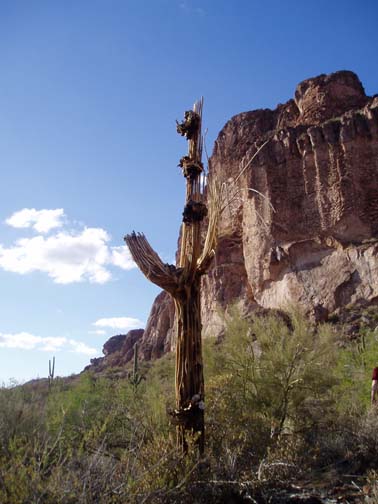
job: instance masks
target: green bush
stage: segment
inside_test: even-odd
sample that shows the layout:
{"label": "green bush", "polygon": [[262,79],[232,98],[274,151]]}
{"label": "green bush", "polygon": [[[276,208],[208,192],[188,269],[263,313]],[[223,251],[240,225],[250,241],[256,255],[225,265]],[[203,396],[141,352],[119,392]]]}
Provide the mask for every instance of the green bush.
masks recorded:
{"label": "green bush", "polygon": [[228,325],[225,340],[216,353],[216,360],[212,366],[212,375],[217,374],[223,383],[223,395],[229,395],[228,400],[233,406],[232,410],[238,409],[237,416],[246,412],[254,417],[258,416],[266,420],[270,426],[273,436],[298,426],[304,422],[303,414],[314,407],[317,402],[321,408],[329,399],[330,392],[337,382],[334,371],[336,359],[335,334],[326,326],[320,326],[316,332],[299,314],[292,314],[290,325],[284,319],[272,316],[256,317],[250,321],[234,314]]}
{"label": "green bush", "polygon": [[378,358],[378,346],[373,331],[366,330],[363,342],[341,346],[333,329],[329,325],[312,326],[300,315],[243,317],[234,309],[229,316],[225,335],[222,341],[204,341],[204,362],[206,391],[206,457],[199,460],[194,441],[186,457],[176,449],[175,427],[170,424],[165,410],[174,405],[174,356],[169,354],[152,363],[143,363],[140,367],[145,378],[135,387],[122,374],[97,376],[86,373],[71,380],[56,379],[50,391],[44,382],[35,385],[0,389],[0,502],[12,504],[41,502],[48,503],[218,502],[222,495],[234,496],[238,482],[252,493],[265,485],[287,482],[304,472],[324,470],[327,466],[337,469],[341,461],[355,471],[369,471],[371,477],[378,454],[378,438],[376,432],[376,412],[369,407],[371,369]]}
{"label": "green bush", "polygon": [[353,409],[353,414],[357,415],[366,412],[370,404],[371,376],[373,368],[378,366],[378,333],[368,329],[363,331],[360,338],[350,342],[340,349],[337,370],[340,381],[340,385],[338,390],[339,398],[339,408],[343,411]]}

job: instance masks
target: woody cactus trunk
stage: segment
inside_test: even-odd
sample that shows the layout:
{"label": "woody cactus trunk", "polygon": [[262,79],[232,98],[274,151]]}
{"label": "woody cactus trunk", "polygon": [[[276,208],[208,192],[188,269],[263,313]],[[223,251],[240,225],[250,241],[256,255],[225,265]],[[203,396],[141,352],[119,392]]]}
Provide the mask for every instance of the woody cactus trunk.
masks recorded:
{"label": "woody cactus trunk", "polygon": [[[179,260],[177,265],[164,264],[156,253],[151,247],[143,234],[133,232],[124,238],[135,262],[147,278],[168,292],[173,298],[175,306],[176,334],[176,369],[175,374],[176,408],[172,413],[172,418],[177,427],[177,443],[186,452],[188,437],[193,434],[196,436],[200,452],[204,452],[204,385],[201,334],[201,277],[207,270],[213,256],[217,237],[217,227],[220,210],[220,196],[215,184],[208,180],[205,188],[202,160],[202,140],[201,129],[203,100],[201,99],[191,110],[186,112],[184,121],[177,125],[177,132],[188,139],[188,154],[181,159],[179,164],[186,180],[186,196],[183,219]],[[205,240],[201,228],[206,216],[207,230]],[[205,190],[207,198],[208,207],[205,203]]]}

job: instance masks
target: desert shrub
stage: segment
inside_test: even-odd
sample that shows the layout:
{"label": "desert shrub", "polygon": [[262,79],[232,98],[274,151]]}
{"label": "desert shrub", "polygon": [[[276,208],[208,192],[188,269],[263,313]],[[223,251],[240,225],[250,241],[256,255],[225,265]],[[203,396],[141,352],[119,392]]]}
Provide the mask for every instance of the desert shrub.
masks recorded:
{"label": "desert shrub", "polygon": [[[290,318],[266,316],[249,320],[234,313],[229,322],[224,339],[221,343],[211,342],[205,344],[207,424],[209,451],[215,478],[278,482],[298,477],[313,470],[322,470],[333,465],[341,470],[343,462],[356,469],[355,459],[366,459],[362,441],[370,436],[362,436],[361,414],[357,415],[352,408],[340,407],[339,402],[351,397],[353,391],[342,380],[339,371],[340,348],[337,334],[326,324],[315,327],[307,322],[299,313],[291,313]],[[345,395],[340,395],[340,386],[344,391]]]}
{"label": "desert shrub", "polygon": [[14,384],[10,387],[2,387],[0,390],[0,453],[7,453],[9,445],[16,436],[23,436],[31,439],[43,429],[45,414],[45,395],[30,387],[20,386]]}
{"label": "desert shrub", "polygon": [[199,459],[194,438],[186,457],[175,446],[175,427],[169,424],[166,409],[174,405],[174,356],[169,354],[154,362],[140,366],[145,378],[135,387],[120,373],[96,376],[85,373],[74,380],[55,380],[53,387],[17,387],[0,390],[0,502],[12,504],[41,502],[48,503],[218,502],[222,494],[233,495],[238,482],[251,491],[262,485],[287,481],[309,470],[321,470],[325,467],[347,467],[354,471],[374,470],[374,464],[378,459],[378,438],[376,432],[376,412],[368,407],[370,392],[370,372],[378,357],[374,333],[365,333],[364,345],[351,344],[341,348],[337,343],[335,333],[325,324],[314,329],[301,315],[294,313],[287,317],[267,316],[248,319],[234,311],[229,318],[223,341],[204,341],[204,354],[206,393],[206,455]]}
{"label": "desert shrub", "polygon": [[337,369],[340,384],[337,391],[339,396],[338,406],[343,411],[347,410],[350,414],[353,408],[353,414],[358,415],[364,412],[369,408],[370,404],[371,377],[372,369],[378,365],[378,333],[369,329],[365,329],[357,340],[346,343],[339,353]]}
{"label": "desert shrub", "polygon": [[320,415],[324,416],[324,410],[331,400],[331,392],[337,381],[333,371],[336,361],[335,336],[327,326],[322,326],[315,332],[299,314],[293,314],[289,325],[284,319],[272,316],[256,317],[251,321],[234,314],[228,325],[224,342],[217,348],[215,360],[210,364],[208,388],[218,409],[226,408],[229,417],[242,426],[249,424],[256,430],[256,434],[265,446],[267,438],[278,436],[284,432],[291,432],[302,428]]}
{"label": "desert shrub", "polygon": [[108,422],[109,411],[113,403],[114,398],[111,389],[111,382],[105,379],[95,379],[91,374],[84,374],[74,386],[61,389],[55,387],[48,397],[47,416],[47,430],[51,435],[55,435],[62,430],[61,440],[67,447],[76,448],[88,441],[94,435],[98,435],[105,430]]}
{"label": "desert shrub", "polygon": [[175,362],[174,355],[170,353],[155,361],[147,373],[143,382],[143,390],[139,397],[139,402],[136,407],[142,410],[145,421],[148,422],[150,430],[156,433],[167,435],[170,428],[167,415],[167,410],[175,406],[174,373]]}

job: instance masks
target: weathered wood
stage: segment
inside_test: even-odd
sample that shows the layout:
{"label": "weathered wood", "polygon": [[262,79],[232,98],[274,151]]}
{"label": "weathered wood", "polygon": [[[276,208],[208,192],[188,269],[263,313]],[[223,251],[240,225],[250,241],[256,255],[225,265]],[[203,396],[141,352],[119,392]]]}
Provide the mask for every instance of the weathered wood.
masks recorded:
{"label": "weathered wood", "polygon": [[[186,182],[185,210],[181,233],[180,255],[177,266],[164,264],[156,253],[151,247],[143,234],[126,235],[125,240],[135,262],[148,279],[170,293],[174,300],[176,327],[176,369],[175,374],[176,408],[172,414],[177,427],[177,444],[186,452],[188,444],[188,436],[194,434],[197,438],[200,454],[204,451],[205,428],[204,415],[204,404],[205,392],[203,372],[201,329],[201,277],[207,270],[213,257],[217,239],[217,232],[221,203],[220,192],[213,182],[207,186],[208,209],[205,204],[204,185],[201,181],[202,171],[202,138],[201,131],[203,99],[194,105],[193,111],[186,112],[184,122],[177,125],[177,131],[188,139],[188,154],[180,162]],[[204,244],[202,244],[201,226],[206,215],[208,228]]]}

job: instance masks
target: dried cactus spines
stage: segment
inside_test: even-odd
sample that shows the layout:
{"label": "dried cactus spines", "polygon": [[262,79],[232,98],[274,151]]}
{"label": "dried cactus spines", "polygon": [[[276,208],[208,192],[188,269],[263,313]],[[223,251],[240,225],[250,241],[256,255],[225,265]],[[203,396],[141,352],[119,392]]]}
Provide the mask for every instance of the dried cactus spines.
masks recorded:
{"label": "dried cactus spines", "polygon": [[184,119],[180,124],[176,120],[177,127],[177,131],[181,136],[185,136],[188,140],[192,139],[197,133],[201,123],[201,119],[198,113],[192,110],[187,110],[184,115]]}
{"label": "dried cactus spines", "polygon": [[189,225],[195,222],[201,222],[207,215],[208,211],[206,205],[201,202],[197,202],[190,199],[186,205],[185,205],[183,213],[183,222]]}
{"label": "dried cactus spines", "polygon": [[[176,359],[175,382],[177,415],[181,418],[192,397],[197,393],[204,399],[204,384],[201,339],[201,276],[206,273],[214,254],[217,238],[218,219],[221,207],[221,201],[215,184],[210,184],[205,190],[202,157],[203,142],[201,132],[203,99],[195,103],[192,111],[187,111],[183,123],[177,125],[177,131],[188,139],[188,154],[181,159],[179,164],[186,179],[186,193],[179,258],[176,265],[166,266],[149,244],[143,235],[133,233],[124,237],[134,260],[148,279],[168,292],[174,298],[176,334]],[[193,408],[190,414],[192,421],[177,424],[177,444],[186,452],[188,447],[187,437],[195,434],[201,454],[204,450],[204,417],[202,409]],[[138,375],[131,375],[130,380],[138,380]],[[206,225],[207,232],[203,233],[202,225]],[[208,199],[209,211],[204,200]],[[207,235],[203,244],[203,234]]]}
{"label": "dried cactus spines", "polygon": [[182,168],[182,171],[185,178],[192,180],[196,179],[204,170],[202,162],[198,160],[193,160],[190,156],[186,155],[180,159],[178,166]]}

